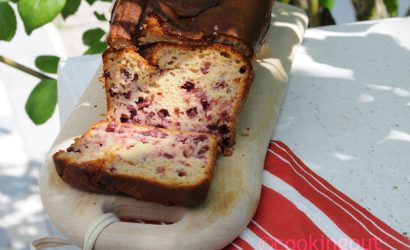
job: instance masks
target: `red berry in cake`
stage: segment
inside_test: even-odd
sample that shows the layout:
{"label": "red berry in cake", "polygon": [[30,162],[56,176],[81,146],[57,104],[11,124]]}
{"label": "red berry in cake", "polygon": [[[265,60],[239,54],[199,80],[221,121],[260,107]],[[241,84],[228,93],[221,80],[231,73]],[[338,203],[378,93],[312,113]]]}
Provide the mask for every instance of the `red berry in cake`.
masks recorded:
{"label": "red berry in cake", "polygon": [[158,111],[158,115],[160,118],[164,118],[168,116],[170,116],[169,111],[166,109],[162,109]]}
{"label": "red berry in cake", "polygon": [[203,110],[207,110],[207,109],[209,106],[209,104],[207,100],[205,99],[201,99],[201,103]]}
{"label": "red berry in cake", "polygon": [[223,80],[221,80],[216,83],[215,84],[215,88],[218,89],[225,89],[223,88],[227,87],[227,83]]}
{"label": "red berry in cake", "polygon": [[185,161],[179,161],[177,162],[181,164],[181,165],[189,167],[192,166],[192,165]]}
{"label": "red berry in cake", "polygon": [[186,172],[184,170],[180,169],[178,171],[177,169],[178,176],[182,177],[185,176],[186,176]]}
{"label": "red berry in cake", "polygon": [[80,150],[75,148],[76,147],[70,146],[71,147],[67,148],[67,152],[69,152],[80,153],[81,151]]}
{"label": "red berry in cake", "polygon": [[168,159],[173,159],[175,156],[171,154],[167,153],[163,153],[163,156]]}
{"label": "red berry in cake", "polygon": [[207,128],[211,130],[218,130],[218,125],[216,124],[210,124],[206,126],[208,127]]}
{"label": "red berry in cake", "polygon": [[151,111],[151,112],[148,113],[147,118],[148,119],[152,119],[155,115],[155,113]]}
{"label": "red berry in cake", "polygon": [[199,142],[202,142],[208,138],[204,135],[200,135],[196,137],[195,137],[193,141],[196,146]]}
{"label": "red berry in cake", "polygon": [[136,73],[135,72],[132,80],[133,81],[137,81],[139,78],[138,74]]}
{"label": "red berry in cake", "polygon": [[181,88],[187,90],[185,91],[189,92],[193,89],[195,88],[195,84],[189,81],[187,81],[184,83],[185,84],[181,86]]}
{"label": "red berry in cake", "polygon": [[150,104],[149,100],[144,99],[143,97],[139,97],[137,101],[134,102],[137,104],[139,110],[143,109],[150,106]]}
{"label": "red berry in cake", "polygon": [[114,132],[116,127],[116,125],[112,123],[108,124],[106,128],[106,132]]}
{"label": "red berry in cake", "polygon": [[130,99],[131,95],[131,91],[130,91],[128,92],[127,92],[123,94],[126,99]]}
{"label": "red berry in cake", "polygon": [[125,114],[122,114],[120,118],[120,121],[123,123],[125,123],[129,121],[129,116]]}
{"label": "red berry in cake", "polygon": [[130,118],[132,121],[137,114],[137,111],[134,107],[130,106],[128,107],[127,107],[130,113]]}
{"label": "red berry in cake", "polygon": [[122,69],[121,71],[124,81],[127,81],[131,79],[131,73],[126,69]]}
{"label": "red berry in cake", "polygon": [[193,118],[194,117],[198,114],[197,109],[196,107],[192,107],[194,108],[189,108],[186,112],[186,113],[189,118]]}
{"label": "red berry in cake", "polygon": [[219,133],[224,134],[228,133],[229,131],[229,130],[228,126],[224,124],[224,125],[219,126],[218,129]]}
{"label": "red berry in cake", "polygon": [[110,87],[108,91],[111,98],[112,97],[116,97],[114,96],[118,93],[114,92],[114,91],[112,87],[111,88]]}
{"label": "red berry in cake", "polygon": [[229,114],[225,111],[221,113],[219,118],[218,121],[221,122],[227,122],[229,119]]}
{"label": "red berry in cake", "polygon": [[138,97],[138,100],[134,102],[137,104],[143,103],[144,102],[144,98],[142,97]]}
{"label": "red berry in cake", "polygon": [[202,155],[206,153],[209,149],[209,147],[207,146],[202,147],[198,152],[198,155]]}
{"label": "red berry in cake", "polygon": [[156,168],[156,173],[160,174],[165,172],[165,167],[161,166]]}
{"label": "red berry in cake", "polygon": [[187,140],[187,138],[182,136],[177,136],[176,140],[178,141],[176,142],[182,142],[180,143],[185,144]]}

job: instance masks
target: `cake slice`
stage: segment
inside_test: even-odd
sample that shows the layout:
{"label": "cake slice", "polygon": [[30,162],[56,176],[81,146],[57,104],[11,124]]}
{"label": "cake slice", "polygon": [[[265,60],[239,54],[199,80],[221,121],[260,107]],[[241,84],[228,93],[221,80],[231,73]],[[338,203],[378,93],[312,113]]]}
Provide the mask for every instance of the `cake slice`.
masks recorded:
{"label": "cake slice", "polygon": [[117,124],[109,121],[103,121],[95,124],[82,136],[76,139],[74,143],[64,151],[59,151],[52,156],[59,176],[66,182],[78,188],[89,191],[107,193],[115,193],[122,194],[143,200],[154,201],[170,205],[193,206],[204,201],[208,192],[217,154],[217,141],[215,136],[211,134],[191,132],[182,132],[122,123]]}
{"label": "cake slice", "polygon": [[120,123],[131,123],[170,129],[212,133],[218,136],[218,142],[223,151],[224,155],[230,155],[235,141],[237,116],[248,91],[252,78],[252,66],[243,55],[228,46],[220,45],[196,46],[187,46],[164,43],[159,43],[140,52],[143,57],[132,48],[110,49],[105,52],[103,56],[104,77],[107,100],[107,119]]}

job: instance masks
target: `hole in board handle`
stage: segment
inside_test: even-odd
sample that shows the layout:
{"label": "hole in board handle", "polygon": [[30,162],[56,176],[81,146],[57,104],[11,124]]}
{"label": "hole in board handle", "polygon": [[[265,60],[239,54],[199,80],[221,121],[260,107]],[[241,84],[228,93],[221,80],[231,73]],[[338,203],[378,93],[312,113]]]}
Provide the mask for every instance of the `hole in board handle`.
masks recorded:
{"label": "hole in board handle", "polygon": [[150,202],[126,200],[126,201],[111,203],[103,205],[103,213],[113,212],[119,218],[121,222],[132,223],[146,224],[153,225],[170,225],[176,223],[182,219],[187,211],[186,208],[175,206],[166,206],[161,204]]}

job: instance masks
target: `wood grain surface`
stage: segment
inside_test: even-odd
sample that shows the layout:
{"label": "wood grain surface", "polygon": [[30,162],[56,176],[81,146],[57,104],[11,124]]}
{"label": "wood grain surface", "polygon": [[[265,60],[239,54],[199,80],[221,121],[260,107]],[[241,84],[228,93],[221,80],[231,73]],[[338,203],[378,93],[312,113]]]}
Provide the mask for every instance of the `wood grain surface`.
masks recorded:
{"label": "wood grain surface", "polygon": [[84,93],[77,106],[67,120],[47,158],[40,175],[40,192],[46,211],[59,229],[67,238],[81,246],[85,232],[92,221],[102,214],[108,212],[113,212],[120,217],[168,222],[172,224],[160,225],[123,222],[111,224],[101,233],[96,242],[95,249],[221,249],[237,237],[246,227],[257,209],[261,187],[261,177],[266,151],[281,105],[286,88],[288,77],[295,48],[301,41],[307,25],[307,17],[302,11],[290,6],[276,3],[273,10],[271,27],[267,35],[265,44],[254,64],[255,78],[246,102],[240,115],[237,134],[237,142],[234,148],[234,154],[230,157],[219,157],[214,177],[207,200],[204,204],[190,209],[175,206],[169,207],[158,204],[140,201],[130,198],[120,196],[96,194],[77,190],[64,183],[56,173],[51,157],[56,150],[66,148],[74,138],[80,135],[93,123],[104,118],[105,108],[105,99],[102,85],[97,81],[100,71],[95,76]]}

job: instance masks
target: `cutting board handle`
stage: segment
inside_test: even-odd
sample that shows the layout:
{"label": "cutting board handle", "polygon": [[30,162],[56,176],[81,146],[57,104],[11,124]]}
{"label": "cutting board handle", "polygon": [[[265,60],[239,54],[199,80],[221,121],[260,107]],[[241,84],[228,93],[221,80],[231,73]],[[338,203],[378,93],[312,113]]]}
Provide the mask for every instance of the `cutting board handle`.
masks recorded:
{"label": "cutting board handle", "polygon": [[177,223],[183,219],[188,215],[187,209],[183,207],[173,206],[166,206],[158,203],[148,202],[144,202],[132,199],[116,199],[112,200],[107,200],[100,205],[102,213],[113,213],[123,222],[130,223],[139,223],[144,224],[147,222],[159,222],[157,224],[172,224]]}
{"label": "cutting board handle", "polygon": [[[117,216],[113,213],[106,213],[98,217],[89,227],[86,232],[84,240],[83,250],[92,250],[94,246],[95,242],[99,235],[105,228],[114,223],[120,221]],[[57,247],[71,245],[76,246],[75,242],[71,242],[66,239],[58,237],[46,237],[44,238],[38,239],[31,242],[30,249],[33,250],[40,250],[46,248],[53,247]]]}

